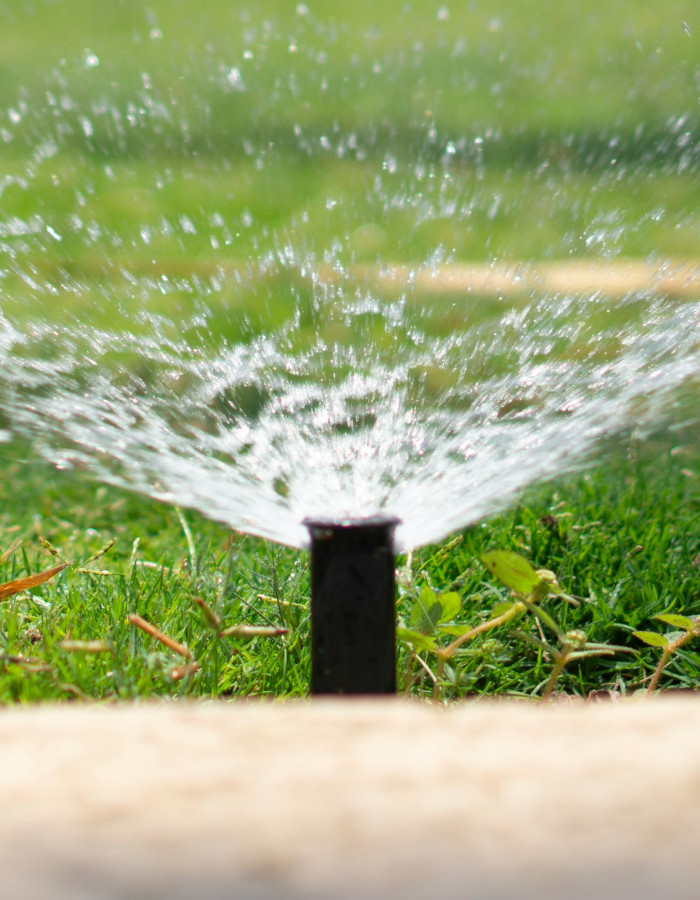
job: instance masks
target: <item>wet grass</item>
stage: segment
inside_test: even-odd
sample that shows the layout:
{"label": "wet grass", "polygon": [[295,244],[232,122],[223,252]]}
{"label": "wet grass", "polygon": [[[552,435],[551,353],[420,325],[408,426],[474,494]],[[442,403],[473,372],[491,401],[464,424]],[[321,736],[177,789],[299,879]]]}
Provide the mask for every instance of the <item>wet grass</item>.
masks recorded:
{"label": "wet grass", "polygon": [[[294,696],[306,693],[309,674],[309,590],[306,554],[233,533],[196,515],[88,482],[77,473],[54,472],[41,461],[27,457],[27,447],[4,447],[0,527],[0,580],[7,581],[53,566],[56,561],[38,539],[40,533],[71,566],[42,586],[14,595],[0,605],[0,702],[51,699],[99,700],[195,696]],[[669,630],[652,618],[662,611],[700,616],[700,455],[692,435],[671,450],[667,442],[631,443],[626,454],[614,453],[606,467],[527,491],[511,512],[466,530],[444,553],[441,546],[423,548],[412,557],[413,585],[400,591],[397,613],[408,620],[417,590],[457,591],[462,607],[452,626],[478,626],[510,595],[479,563],[479,553],[491,548],[516,550],[538,566],[553,569],[564,591],[581,599],[578,608],[552,597],[544,605],[564,631],[583,631],[588,641],[624,647],[632,651],[572,662],[557,680],[556,692],[584,697],[596,692],[629,693],[645,689],[660,654],[631,635],[634,630]],[[440,696],[452,698],[492,695],[540,697],[554,662],[537,642],[544,636],[537,620],[525,618],[476,637],[456,655],[441,685]],[[433,696],[435,664],[429,652],[401,643],[398,678],[414,696]],[[692,644],[674,656],[661,681],[662,688],[700,688],[700,648]],[[136,613],[188,649],[188,655],[176,652],[127,621]],[[273,636],[221,636],[234,625],[288,630]],[[115,538],[115,544],[101,558],[81,568],[80,564]]]}

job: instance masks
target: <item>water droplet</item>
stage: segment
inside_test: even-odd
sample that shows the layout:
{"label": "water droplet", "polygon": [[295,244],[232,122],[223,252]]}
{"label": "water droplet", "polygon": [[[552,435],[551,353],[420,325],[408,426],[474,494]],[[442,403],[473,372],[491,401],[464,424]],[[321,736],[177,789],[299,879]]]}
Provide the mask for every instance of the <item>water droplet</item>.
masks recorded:
{"label": "water droplet", "polygon": [[89,49],[85,49],[84,54],[84,64],[86,68],[94,68],[100,65],[100,60],[98,56]]}
{"label": "water droplet", "polygon": [[309,7],[304,3],[299,3],[296,7],[296,14],[300,17],[304,17],[309,15]]}
{"label": "water droplet", "polygon": [[189,217],[185,215],[180,215],[180,224],[182,229],[184,233],[189,234],[196,234],[197,230],[195,224]]}
{"label": "water droplet", "polygon": [[240,70],[234,66],[228,72],[226,76],[227,83],[236,90],[241,91],[245,90]]}
{"label": "water droplet", "polygon": [[440,21],[445,21],[449,20],[450,13],[448,7],[442,5],[437,12],[437,19]]}
{"label": "water droplet", "polygon": [[688,36],[692,36],[692,31],[690,26],[688,22],[687,21],[683,21],[682,26],[683,30]]}
{"label": "water droplet", "polygon": [[502,196],[500,194],[496,194],[493,199],[492,203],[487,212],[487,217],[490,222],[497,216],[502,200]]}
{"label": "water droplet", "polygon": [[89,138],[93,136],[93,127],[91,121],[87,118],[82,115],[79,119],[81,128],[85,136],[85,137]]}
{"label": "water droplet", "polygon": [[157,41],[163,38],[163,31],[159,28],[153,28],[150,32],[149,36],[152,41]]}

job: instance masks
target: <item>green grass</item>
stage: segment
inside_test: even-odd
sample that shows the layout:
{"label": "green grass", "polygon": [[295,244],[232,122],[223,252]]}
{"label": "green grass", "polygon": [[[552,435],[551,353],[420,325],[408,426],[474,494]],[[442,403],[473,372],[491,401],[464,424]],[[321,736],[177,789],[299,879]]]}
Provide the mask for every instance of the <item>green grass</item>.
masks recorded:
{"label": "green grass", "polygon": [[[39,531],[67,560],[83,561],[115,537],[117,541],[104,557],[87,566],[104,574],[86,574],[73,565],[45,585],[9,598],[0,606],[0,701],[208,696],[293,696],[306,694],[309,674],[309,590],[306,555],[240,535],[192,514],[85,481],[75,473],[53,473],[43,462],[22,456],[28,449],[13,445],[3,451],[0,552],[22,542],[0,565],[0,579],[7,581],[56,564],[36,536]],[[583,600],[577,609],[554,597],[543,603],[564,630],[583,629],[589,641],[627,647],[635,652],[572,662],[558,680],[557,691],[582,696],[601,690],[630,693],[646,686],[659,654],[632,636],[632,630],[665,630],[652,616],[670,611],[700,616],[700,455],[691,441],[673,451],[630,444],[629,458],[617,453],[607,467],[526,491],[512,512],[465,530],[459,543],[444,554],[439,546],[424,548],[412,556],[413,586],[400,592],[397,614],[405,621],[420,587],[458,591],[463,606],[453,625],[479,625],[508,595],[477,559],[488,548],[510,549],[555,572],[563,589]],[[521,636],[540,637],[537,624],[527,617],[470,641],[453,660],[453,671],[443,687],[443,696],[455,698],[479,695],[540,696],[553,661]],[[201,668],[183,679],[173,680],[172,671],[187,662],[125,621],[135,612],[189,648]],[[216,637],[194,600],[203,599],[227,627],[240,624],[289,628],[286,636],[249,639]],[[691,645],[674,657],[661,682],[662,687],[700,687],[700,647]],[[413,695],[431,697],[434,683],[403,643],[399,653],[399,677]],[[95,654],[62,648],[63,641],[105,641],[111,651]],[[430,653],[418,651],[429,668],[436,669]]]}
{"label": "green grass", "polygon": [[[0,698],[34,700],[75,696],[130,698],[161,695],[250,693],[266,695],[282,692],[303,693],[307,681],[305,635],[308,625],[306,574],[298,553],[230,532],[197,516],[95,484],[68,473],[58,474],[41,461],[20,456],[28,449],[14,445],[3,453],[4,470],[0,553],[19,538],[23,544],[0,566],[0,580],[7,581],[55,564],[55,560],[37,539],[39,531],[65,559],[83,561],[115,537],[117,542],[104,557],[89,566],[104,574],[94,575],[76,572],[76,565],[30,595],[17,595],[3,604],[1,630],[4,654],[20,654],[50,662],[47,670],[2,663]],[[204,598],[229,624],[284,625],[292,628],[285,640],[219,641],[206,626],[193,598]],[[167,672],[184,661],[125,622],[129,613],[139,614],[188,646],[202,667],[196,677],[174,683]],[[114,652],[98,655],[62,651],[60,645],[65,640],[106,640]],[[257,598],[261,594],[294,602],[290,607]],[[29,501],[18,508],[17,490]],[[192,548],[188,542],[187,527],[194,538]]]}
{"label": "green grass", "polygon": [[[289,319],[293,305],[314,305],[289,274],[235,280],[288,242],[300,253],[342,262],[423,262],[437,252],[460,261],[638,257],[697,259],[700,209],[698,80],[700,21],[696,0],[672,0],[660,14],[634,0],[560,2],[444,4],[384,2],[314,4],[262,0],[254,5],[202,0],[196,10],[182,0],[0,3],[0,312],[11,320],[88,321],[94,327],[109,326],[120,309],[134,330],[136,310],[169,315],[171,330],[192,313],[209,278],[218,277],[221,315],[209,324],[234,341],[247,329],[271,329]],[[308,575],[305,555],[229,532],[199,516],[95,484],[82,472],[57,472],[18,442],[0,445],[0,582],[53,566],[36,529],[74,564],[48,583],[0,603],[0,701],[304,694],[309,674]],[[590,641],[623,645],[636,651],[570,665],[557,687],[575,695],[606,688],[631,692],[646,684],[659,654],[630,635],[633,630],[662,628],[652,617],[665,610],[700,615],[700,471],[696,434],[688,433],[672,458],[672,435],[653,445],[632,444],[632,459],[615,452],[585,474],[530,489],[507,514],[469,529],[449,552],[426,547],[413,557],[411,589],[399,599],[398,615],[405,620],[422,586],[459,592],[462,608],[456,624],[477,625],[506,594],[477,560],[485,548],[513,549],[556,573],[565,591],[584,599],[577,609],[549,599],[546,606],[565,629],[583,629]],[[510,628],[496,630],[464,646],[442,691],[448,698],[479,694],[540,695],[552,660]],[[171,675],[184,661],[125,621],[136,612],[189,647],[200,668],[181,680]],[[282,638],[222,639],[207,625],[195,598],[203,600],[225,623],[289,628]],[[674,656],[661,685],[696,688],[700,677],[700,649],[691,645]],[[429,672],[401,645],[399,673],[417,696],[434,692]],[[110,650],[90,655],[61,645],[65,641],[105,640]],[[116,544],[90,568],[107,574],[81,573],[78,565],[114,537]],[[537,624],[526,618],[514,630],[538,638]]]}

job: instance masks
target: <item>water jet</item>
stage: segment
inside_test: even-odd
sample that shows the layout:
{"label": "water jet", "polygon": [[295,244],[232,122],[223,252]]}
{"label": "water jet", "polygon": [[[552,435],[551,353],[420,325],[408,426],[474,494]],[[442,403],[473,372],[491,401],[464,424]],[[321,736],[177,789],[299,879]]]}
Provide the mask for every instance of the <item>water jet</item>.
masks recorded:
{"label": "water jet", "polygon": [[338,522],[308,519],[304,521],[311,537],[311,652],[312,657],[311,694],[393,694],[396,689],[396,638],[393,534],[399,519],[376,517]]}

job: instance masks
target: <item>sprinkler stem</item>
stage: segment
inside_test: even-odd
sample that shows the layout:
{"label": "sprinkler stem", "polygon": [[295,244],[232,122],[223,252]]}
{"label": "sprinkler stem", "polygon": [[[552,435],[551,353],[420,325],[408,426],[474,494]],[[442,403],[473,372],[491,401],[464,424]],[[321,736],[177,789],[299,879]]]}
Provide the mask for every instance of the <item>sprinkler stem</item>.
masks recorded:
{"label": "sprinkler stem", "polygon": [[311,625],[312,643],[311,694],[394,694],[396,690],[396,639],[394,531],[399,522],[394,518],[369,518],[350,522],[328,522],[306,519],[303,524],[309,529],[311,540]]}

